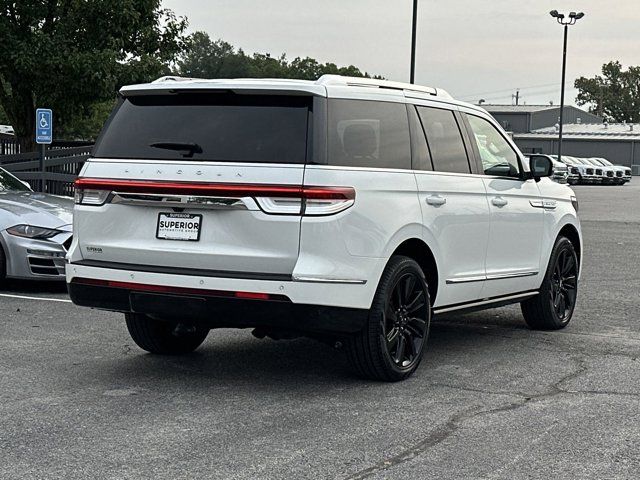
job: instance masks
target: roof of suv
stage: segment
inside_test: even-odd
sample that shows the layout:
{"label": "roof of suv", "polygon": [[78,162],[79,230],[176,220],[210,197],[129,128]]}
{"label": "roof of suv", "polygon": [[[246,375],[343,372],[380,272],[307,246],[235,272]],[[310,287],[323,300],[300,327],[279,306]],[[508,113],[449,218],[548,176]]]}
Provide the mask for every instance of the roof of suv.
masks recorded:
{"label": "roof of suv", "polygon": [[376,93],[383,96],[395,97],[402,96],[409,98],[426,98],[451,104],[462,105],[480,111],[485,111],[478,106],[454,100],[452,96],[443,89],[406,83],[360,77],[351,77],[335,75],[323,75],[316,81],[289,79],[260,79],[252,78],[230,79],[203,79],[168,76],[162,77],[150,83],[126,86],[119,91],[124,95],[151,93],[170,93],[180,90],[198,90],[219,89],[253,91],[267,90],[271,92],[298,92],[327,97],[333,97],[332,92],[350,90],[370,91],[376,88]]}

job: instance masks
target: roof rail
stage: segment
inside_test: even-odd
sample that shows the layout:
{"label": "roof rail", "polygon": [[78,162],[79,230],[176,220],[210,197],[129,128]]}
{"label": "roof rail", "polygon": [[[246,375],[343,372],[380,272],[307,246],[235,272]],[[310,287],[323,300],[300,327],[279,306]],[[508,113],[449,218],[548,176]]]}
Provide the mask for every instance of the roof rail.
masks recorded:
{"label": "roof rail", "polygon": [[400,90],[412,92],[426,93],[430,95],[448,98],[453,98],[445,90],[437,88],[412,84],[407,83],[376,79],[361,77],[352,77],[329,74],[324,74],[315,83],[322,85],[351,86],[359,86]]}
{"label": "roof rail", "polygon": [[163,76],[151,82],[151,83],[156,84],[156,83],[175,82],[184,82],[188,81],[201,80],[197,78],[192,78],[176,76]]}

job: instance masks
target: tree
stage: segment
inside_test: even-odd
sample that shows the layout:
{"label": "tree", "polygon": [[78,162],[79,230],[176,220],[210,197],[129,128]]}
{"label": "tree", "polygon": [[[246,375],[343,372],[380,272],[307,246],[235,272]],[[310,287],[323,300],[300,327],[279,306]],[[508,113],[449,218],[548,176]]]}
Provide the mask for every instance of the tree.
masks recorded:
{"label": "tree", "polygon": [[592,78],[580,77],[574,83],[579,92],[575,102],[579,105],[590,105],[589,111],[604,117],[607,121],[636,123],[640,122],[640,67],[630,67],[624,72],[621,62],[613,61],[602,66],[602,75],[598,75]]}
{"label": "tree", "polygon": [[258,78],[290,78],[314,80],[324,74],[336,74],[352,76],[370,77],[367,72],[361,72],[356,66],[340,67],[332,63],[323,64],[312,58],[302,58],[298,57],[289,62],[284,54],[274,57],[267,53],[256,53],[247,56],[242,49],[236,49],[230,44],[221,40],[212,41],[208,34],[204,32],[196,32],[187,38],[184,49],[177,64],[177,73],[183,76],[205,78],[233,78],[237,77]]}
{"label": "tree", "polygon": [[161,0],[24,0],[17,2],[5,0],[0,8],[0,104],[14,128],[23,152],[35,149],[34,135],[35,107],[46,107],[54,109],[56,136],[65,131],[65,126],[80,122],[91,112],[93,105],[113,100],[120,85],[146,81],[169,72],[169,65],[181,48],[186,20],[175,16],[172,11],[160,8]]}

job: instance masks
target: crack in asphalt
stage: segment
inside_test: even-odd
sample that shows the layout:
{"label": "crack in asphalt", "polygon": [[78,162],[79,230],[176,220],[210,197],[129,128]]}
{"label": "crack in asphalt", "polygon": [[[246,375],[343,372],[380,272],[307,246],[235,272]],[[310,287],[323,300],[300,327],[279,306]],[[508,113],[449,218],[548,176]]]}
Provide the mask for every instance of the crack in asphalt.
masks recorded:
{"label": "crack in asphalt", "polygon": [[[510,411],[518,409],[532,402],[545,400],[562,394],[573,393],[563,389],[562,385],[586,372],[588,368],[583,357],[575,357],[571,360],[577,363],[577,367],[573,370],[548,387],[547,391],[539,394],[523,395],[519,393],[498,393],[503,395],[521,396],[519,400],[495,408],[478,410],[474,407],[464,410],[453,415],[441,426],[421,441],[393,456],[348,476],[343,480],[359,480],[368,478],[378,473],[408,462],[417,457],[429,449],[443,442],[461,428],[462,424],[477,417]],[[499,394],[491,391],[485,392],[473,389],[480,393]]]}

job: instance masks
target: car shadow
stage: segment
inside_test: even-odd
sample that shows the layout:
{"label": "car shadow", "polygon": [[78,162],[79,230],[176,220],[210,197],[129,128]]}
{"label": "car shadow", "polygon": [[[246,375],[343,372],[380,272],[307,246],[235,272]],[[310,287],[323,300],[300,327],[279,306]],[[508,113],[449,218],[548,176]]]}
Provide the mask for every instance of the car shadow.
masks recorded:
{"label": "car shadow", "polygon": [[62,281],[19,280],[15,279],[5,279],[0,284],[0,293],[23,294],[54,294],[67,293],[67,289],[66,282]]}
{"label": "car shadow", "polygon": [[[279,341],[255,339],[246,332],[234,331],[231,335],[219,334],[214,330],[207,341],[194,353],[184,356],[162,356],[145,353],[130,343],[123,347],[121,356],[105,358],[100,367],[100,375],[107,384],[122,384],[125,378],[127,385],[153,386],[163,385],[163,389],[200,392],[203,384],[224,387],[247,388],[257,392],[283,388],[302,392],[324,386],[333,388],[383,384],[361,379],[351,370],[345,351],[308,339]],[[499,347],[503,353],[517,348],[533,334],[525,326],[521,317],[514,313],[499,316],[498,323],[493,315],[484,312],[462,316],[441,318],[432,323],[428,347],[424,361],[410,382],[427,380],[433,370],[444,364],[462,361],[474,366],[474,357]],[[86,376],[89,382],[97,380]]]}

